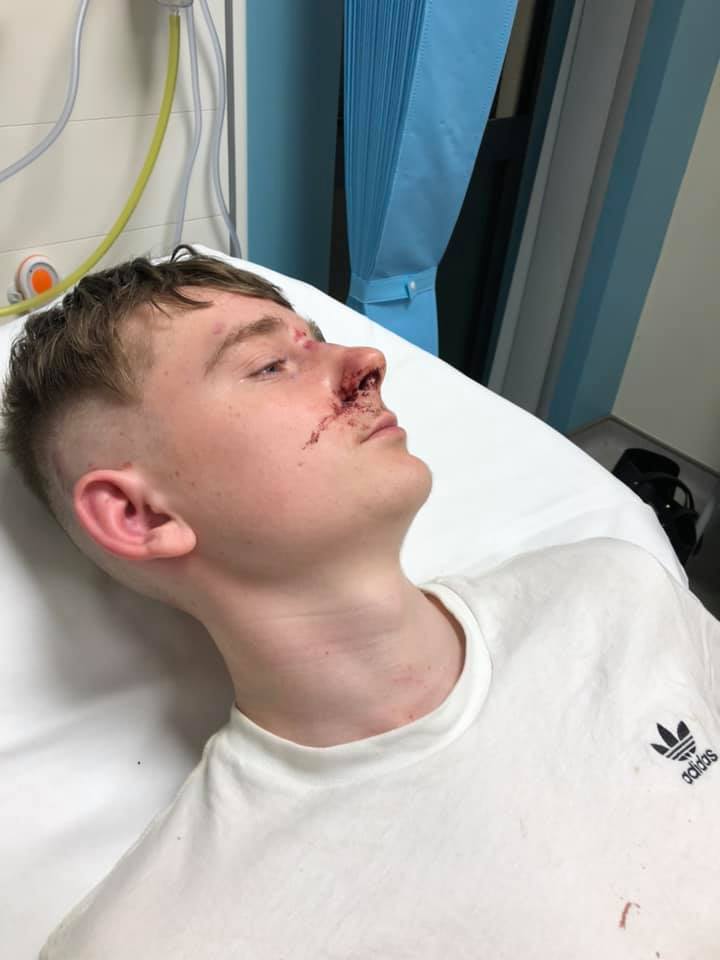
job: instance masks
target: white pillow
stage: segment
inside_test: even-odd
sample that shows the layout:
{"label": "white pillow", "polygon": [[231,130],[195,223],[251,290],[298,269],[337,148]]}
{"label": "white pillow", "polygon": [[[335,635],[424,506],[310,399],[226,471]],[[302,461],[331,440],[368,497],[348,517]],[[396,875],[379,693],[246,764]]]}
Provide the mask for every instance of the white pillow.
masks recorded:
{"label": "white pillow", "polygon": [[[35,957],[51,930],[116,863],[158,811],[167,805],[200,757],[205,742],[229,717],[234,693],[223,663],[204,628],[191,618],[125,590],[87,560],[26,490],[4,455],[0,456],[0,600],[3,616],[2,724],[0,728],[2,855],[0,930],[3,955],[18,960]],[[353,345],[371,345],[383,350],[389,364],[382,397],[407,431],[407,448],[426,461],[434,474],[434,491],[412,525],[401,554],[406,575],[417,584],[438,575],[488,568],[523,550],[597,536],[610,536],[635,542],[653,553],[680,582],[688,582],[652,510],[611,475],[556,432],[441,361],[310,286],[257,265],[199,247],[204,252],[253,270],[279,285],[298,313],[317,321],[327,340]],[[23,325],[21,319],[0,328],[0,362],[6,370],[11,340]]]}

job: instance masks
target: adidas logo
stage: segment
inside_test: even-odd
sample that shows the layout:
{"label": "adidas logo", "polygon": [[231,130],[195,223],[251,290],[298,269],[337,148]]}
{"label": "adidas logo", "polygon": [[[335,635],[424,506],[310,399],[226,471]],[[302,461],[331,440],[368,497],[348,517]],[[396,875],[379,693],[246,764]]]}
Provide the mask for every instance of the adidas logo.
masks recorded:
{"label": "adidas logo", "polygon": [[694,760],[690,761],[689,765],[682,775],[683,780],[690,785],[702,775],[719,758],[714,751],[708,749],[702,754],[696,753],[696,742],[685,722],[679,721],[676,736],[660,724],[656,724],[659,733],[665,744],[664,746],[654,743],[650,744],[656,751],[667,759],[685,762],[695,753]]}

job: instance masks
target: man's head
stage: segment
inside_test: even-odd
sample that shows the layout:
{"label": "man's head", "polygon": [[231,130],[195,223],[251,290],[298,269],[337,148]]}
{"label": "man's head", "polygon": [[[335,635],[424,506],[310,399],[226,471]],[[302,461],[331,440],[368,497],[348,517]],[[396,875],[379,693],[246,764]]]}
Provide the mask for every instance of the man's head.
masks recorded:
{"label": "man's head", "polygon": [[59,306],[30,316],[13,348],[4,397],[2,446],[73,541],[103,569],[132,588],[197,614],[223,590],[243,582],[285,583],[299,568],[305,571],[395,544],[398,549],[409,524],[431,490],[428,466],[407,452],[402,434],[364,440],[384,409],[379,391],[386,369],[380,351],[325,343],[317,326],[296,314],[277,288],[255,275],[181,247],[186,254],[157,265],[141,258],[84,278]]}

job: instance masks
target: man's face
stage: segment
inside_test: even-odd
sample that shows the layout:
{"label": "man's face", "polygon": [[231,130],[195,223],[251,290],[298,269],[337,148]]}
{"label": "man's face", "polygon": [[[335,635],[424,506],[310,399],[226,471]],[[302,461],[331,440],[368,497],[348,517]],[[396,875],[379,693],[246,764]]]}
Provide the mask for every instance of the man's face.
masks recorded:
{"label": "man's face", "polygon": [[[230,572],[274,577],[284,569],[385,548],[402,536],[431,491],[432,477],[426,463],[407,452],[405,435],[400,432],[366,438],[385,409],[379,390],[385,374],[385,355],[373,348],[351,348],[318,341],[310,324],[292,311],[270,301],[222,292],[193,290],[189,295],[215,301],[212,306],[152,320],[154,364],[145,381],[143,410],[150,443],[152,480],[168,494],[170,505],[194,529],[200,553]],[[255,336],[235,338],[235,332],[248,332],[252,324],[261,327]]]}

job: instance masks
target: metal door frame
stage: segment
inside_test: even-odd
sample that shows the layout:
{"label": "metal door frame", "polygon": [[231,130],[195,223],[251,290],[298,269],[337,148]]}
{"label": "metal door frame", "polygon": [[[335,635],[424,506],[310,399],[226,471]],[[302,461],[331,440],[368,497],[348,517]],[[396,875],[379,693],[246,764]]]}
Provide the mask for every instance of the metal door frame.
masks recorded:
{"label": "metal door frame", "polygon": [[550,112],[489,378],[488,387],[540,417],[547,416],[605,194],[615,152],[621,132],[654,0],[575,0]]}

